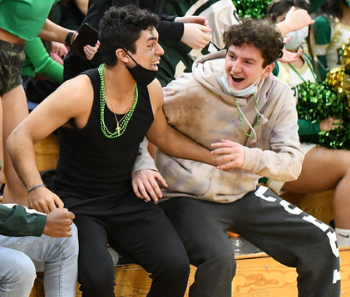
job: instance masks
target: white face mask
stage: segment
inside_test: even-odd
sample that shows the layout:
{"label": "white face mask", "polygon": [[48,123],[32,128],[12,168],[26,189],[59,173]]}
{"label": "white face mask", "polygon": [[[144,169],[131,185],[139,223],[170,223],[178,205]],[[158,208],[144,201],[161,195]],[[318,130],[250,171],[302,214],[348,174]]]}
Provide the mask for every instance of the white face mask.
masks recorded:
{"label": "white face mask", "polygon": [[229,87],[228,82],[226,75],[223,75],[220,79],[220,80],[227,91],[234,96],[239,98],[252,95],[257,93],[258,89],[258,81],[260,80],[261,76],[265,70],[266,69],[264,69],[255,82],[246,88],[242,90],[233,90]]}
{"label": "white face mask", "polygon": [[287,36],[284,37],[291,37],[290,41],[287,44],[286,42],[285,48],[288,50],[294,50],[298,48],[303,42],[308,35],[308,26],[307,26],[300,29],[296,31],[293,31],[285,35]]}

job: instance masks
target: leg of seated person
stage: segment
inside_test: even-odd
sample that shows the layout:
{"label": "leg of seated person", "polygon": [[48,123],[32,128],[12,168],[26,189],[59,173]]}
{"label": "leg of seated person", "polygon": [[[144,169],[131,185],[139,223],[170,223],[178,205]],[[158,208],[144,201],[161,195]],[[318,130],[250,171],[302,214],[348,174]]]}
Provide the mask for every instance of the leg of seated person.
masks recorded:
{"label": "leg of seated person", "polygon": [[236,271],[236,264],[232,246],[228,239],[227,230],[230,218],[228,204],[215,203],[184,197],[179,197],[160,203],[160,207],[164,209],[166,214],[170,219],[174,225],[183,241],[191,263],[197,267],[194,284],[190,287],[190,297],[231,297],[231,292],[232,280]]}
{"label": "leg of seated person", "polygon": [[151,274],[152,282],[151,287],[147,295],[149,297],[183,297],[186,290],[190,267],[187,255],[184,247],[175,229],[160,207],[150,202],[146,203],[134,195],[128,200],[135,205],[133,207],[127,206],[110,221],[110,230],[109,234],[111,246],[117,250],[119,254],[142,266],[145,270]]}
{"label": "leg of seated person", "polygon": [[99,296],[110,297],[114,297],[114,279],[115,275],[114,268],[114,264],[112,258],[107,249],[107,234],[105,224],[99,220],[89,216],[81,215],[77,215],[74,221],[77,226],[79,234],[78,280],[81,285],[80,289],[83,293],[83,297],[94,297]]}
{"label": "leg of seated person", "polygon": [[240,199],[232,203],[238,209],[234,212],[235,218],[234,231],[238,233],[259,248],[284,265],[291,267],[295,267],[298,274],[298,296],[319,297],[340,296],[340,280],[339,253],[335,233],[331,227],[320,221],[279,197],[266,187],[258,187],[256,191],[250,192]]}
{"label": "leg of seated person", "polygon": [[[29,296],[33,286],[34,281],[36,277],[36,273],[34,265],[30,258],[22,252],[0,246],[0,261],[1,265],[0,274],[0,296],[5,297],[24,297]],[[21,238],[16,238],[19,240]]]}
{"label": "leg of seated person", "polygon": [[[302,172],[296,181],[289,182],[285,183],[282,189],[292,193],[301,193],[305,194],[314,193],[330,190],[335,190],[333,204],[335,224],[336,228],[348,230],[350,235],[350,210],[348,206],[350,205],[350,152],[345,150],[335,150],[318,147],[313,147],[305,156],[302,168]],[[338,239],[342,240],[343,239],[337,235]],[[350,239],[347,245],[350,245]]]}
{"label": "leg of seated person", "polygon": [[77,269],[78,246],[77,231],[75,225],[72,225],[72,237],[56,238],[44,235],[40,237],[29,236],[23,237],[5,237],[1,240],[0,245],[25,253],[33,262],[38,272],[39,267],[44,269],[44,288],[46,296],[69,297],[76,297]]}

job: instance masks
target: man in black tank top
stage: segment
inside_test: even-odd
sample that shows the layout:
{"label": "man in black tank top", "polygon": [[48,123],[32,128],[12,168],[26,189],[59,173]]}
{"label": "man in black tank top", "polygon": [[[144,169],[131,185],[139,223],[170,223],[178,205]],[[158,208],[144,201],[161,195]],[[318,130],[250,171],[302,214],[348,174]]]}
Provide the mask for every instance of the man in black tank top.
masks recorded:
{"label": "man in black tank top", "polygon": [[[119,253],[144,267],[151,275],[153,281],[147,297],[182,297],[185,293],[189,271],[189,262],[183,245],[171,223],[158,206],[149,200],[162,196],[156,184],[166,187],[166,182],[156,170],[133,185],[131,177],[137,166],[133,168],[139,152],[139,147],[145,136],[164,152],[178,157],[212,163],[211,153],[168,125],[162,109],[163,97],[160,83],[154,79],[163,50],[158,42],[157,15],[133,6],[120,7],[107,10],[100,24],[100,49],[104,63],[97,69],[90,70],[66,82],[21,123],[9,138],[8,145],[11,156],[20,177],[29,191],[29,206],[47,214],[57,208],[66,207],[74,213],[79,235],[79,273],[78,278],[83,297],[114,297],[114,264],[107,248],[108,244]],[[45,187],[36,167],[33,144],[49,135],[58,128],[60,152],[56,173],[51,190]]]}

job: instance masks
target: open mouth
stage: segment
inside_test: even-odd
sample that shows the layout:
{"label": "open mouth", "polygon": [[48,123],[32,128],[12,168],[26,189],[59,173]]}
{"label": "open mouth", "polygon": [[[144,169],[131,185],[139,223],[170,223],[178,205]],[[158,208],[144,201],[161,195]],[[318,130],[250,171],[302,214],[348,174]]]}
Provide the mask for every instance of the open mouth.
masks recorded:
{"label": "open mouth", "polygon": [[151,64],[152,69],[154,70],[158,70],[158,64],[161,62],[159,60]]}
{"label": "open mouth", "polygon": [[237,83],[241,82],[245,79],[237,77],[236,77],[231,75],[232,80]]}

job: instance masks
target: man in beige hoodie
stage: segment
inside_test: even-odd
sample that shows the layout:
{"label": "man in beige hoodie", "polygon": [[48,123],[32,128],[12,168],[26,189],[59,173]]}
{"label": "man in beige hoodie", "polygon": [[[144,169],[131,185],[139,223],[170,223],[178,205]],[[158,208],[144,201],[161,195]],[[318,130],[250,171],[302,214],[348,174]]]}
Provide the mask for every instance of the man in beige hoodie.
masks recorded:
{"label": "man in beige hoodie", "polygon": [[231,297],[231,283],[236,271],[236,265],[232,248],[227,235],[227,231],[238,233],[280,262],[288,266],[297,268],[299,297],[338,297],[340,293],[339,255],[334,230],[330,227],[280,198],[267,188],[258,185],[258,177],[265,176],[276,180],[287,181],[296,179],[300,172],[303,159],[298,134],[296,103],[289,86],[271,74],[275,60],[279,58],[284,45],[280,33],[271,25],[261,21],[244,20],[241,24],[231,26],[224,34],[226,50],[199,58],[194,64],[193,71],[174,81],[164,88],[165,100],[164,109],[168,122],[180,131],[205,147],[213,149],[212,153],[216,157],[217,167],[200,162],[172,157],[160,151],[156,158],[156,165],[168,184],[159,203],[175,226],[185,246],[191,263],[197,267],[195,280],[190,289],[190,297]]}

